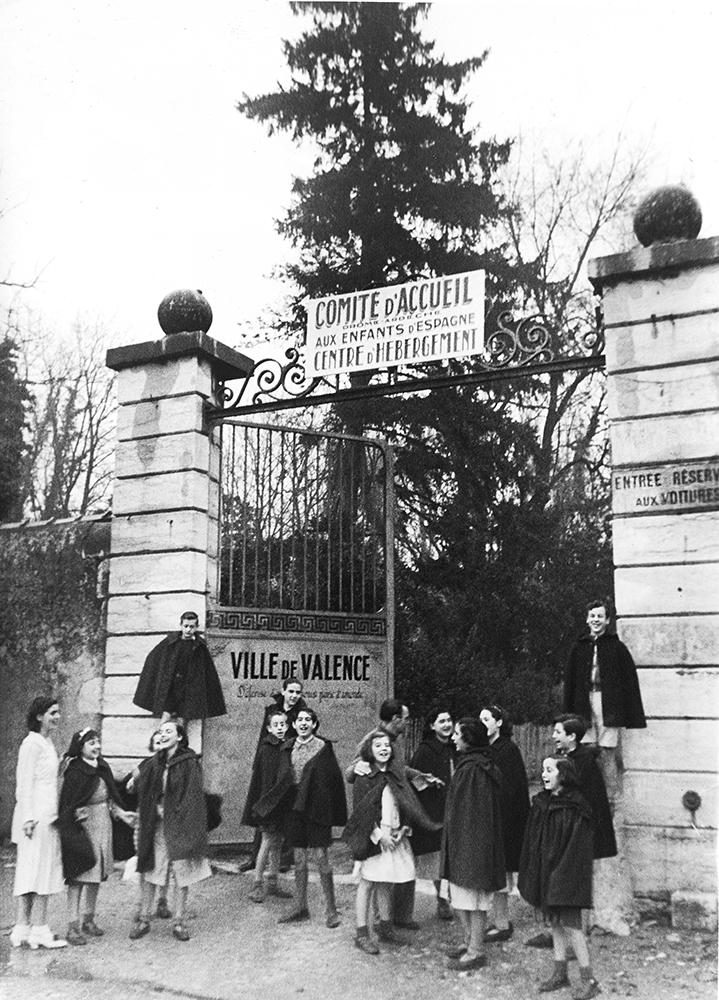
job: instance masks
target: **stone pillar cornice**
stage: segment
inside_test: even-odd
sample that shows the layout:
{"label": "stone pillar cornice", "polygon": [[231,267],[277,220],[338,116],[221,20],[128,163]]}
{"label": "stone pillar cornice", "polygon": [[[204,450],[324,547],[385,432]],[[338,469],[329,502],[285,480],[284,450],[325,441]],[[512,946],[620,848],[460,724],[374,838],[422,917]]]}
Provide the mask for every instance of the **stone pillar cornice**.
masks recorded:
{"label": "stone pillar cornice", "polygon": [[673,242],[655,244],[649,247],[639,247],[627,252],[591,259],[588,264],[588,275],[596,293],[622,282],[660,276],[664,274],[676,274],[677,271],[710,266],[719,262],[719,236],[704,239],[680,240]]}
{"label": "stone pillar cornice", "polygon": [[107,351],[106,366],[116,371],[175,360],[179,358],[195,356],[210,362],[214,376],[221,382],[249,377],[254,363],[249,357],[218,341],[201,331],[195,331],[164,336],[158,340],[111,348]]}

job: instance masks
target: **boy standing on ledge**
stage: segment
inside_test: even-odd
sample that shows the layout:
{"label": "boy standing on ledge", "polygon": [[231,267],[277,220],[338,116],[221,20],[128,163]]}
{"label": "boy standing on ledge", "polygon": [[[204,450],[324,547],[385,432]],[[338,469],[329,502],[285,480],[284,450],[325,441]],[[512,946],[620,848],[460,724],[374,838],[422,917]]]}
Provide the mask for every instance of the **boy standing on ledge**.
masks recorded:
{"label": "boy standing on ledge", "polygon": [[211,718],[226,714],[226,705],[215,665],[204,638],[198,633],[199,619],[195,612],[187,611],[181,615],[179,632],[170,633],[150,651],[145,661],[133,700],[134,704],[164,721],[171,717],[184,724],[191,720]]}

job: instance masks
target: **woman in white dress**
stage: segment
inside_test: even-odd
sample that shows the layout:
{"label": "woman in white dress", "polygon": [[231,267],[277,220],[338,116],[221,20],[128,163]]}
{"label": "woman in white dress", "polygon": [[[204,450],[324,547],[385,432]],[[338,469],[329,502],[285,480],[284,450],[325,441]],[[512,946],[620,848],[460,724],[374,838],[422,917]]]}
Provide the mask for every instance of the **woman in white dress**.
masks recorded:
{"label": "woman in white dress", "polygon": [[58,756],[50,737],[57,729],[60,713],[57,701],[51,697],[38,696],[30,705],[27,718],[28,733],[20,747],[16,776],[16,802],[12,825],[12,840],[17,846],[14,894],[18,899],[17,920],[10,937],[13,948],[28,944],[32,949],[65,947],[68,942],[54,937],[47,923],[48,896],[65,890],[59,834],[55,824],[58,814]]}

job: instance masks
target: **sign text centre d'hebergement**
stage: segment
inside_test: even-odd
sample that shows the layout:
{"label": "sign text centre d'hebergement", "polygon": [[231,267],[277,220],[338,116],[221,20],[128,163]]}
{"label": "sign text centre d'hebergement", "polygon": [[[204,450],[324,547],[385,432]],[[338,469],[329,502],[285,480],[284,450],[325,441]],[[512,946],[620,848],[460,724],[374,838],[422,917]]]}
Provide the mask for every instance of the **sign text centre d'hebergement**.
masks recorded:
{"label": "sign text centre d'hebergement", "polygon": [[308,377],[426,362],[482,353],[484,346],[484,271],[473,271],[440,278],[429,278],[409,283],[311,300],[306,303],[308,315],[305,367]]}

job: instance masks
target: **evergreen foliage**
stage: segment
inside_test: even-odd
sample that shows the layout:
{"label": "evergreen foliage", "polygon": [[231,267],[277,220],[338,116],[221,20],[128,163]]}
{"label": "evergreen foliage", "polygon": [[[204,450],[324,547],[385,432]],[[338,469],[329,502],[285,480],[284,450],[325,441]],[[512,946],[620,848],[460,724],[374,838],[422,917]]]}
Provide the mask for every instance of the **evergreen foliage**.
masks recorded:
{"label": "evergreen foliage", "polygon": [[285,42],[284,50],[293,86],[254,99],[244,95],[237,110],[269,127],[289,132],[295,140],[312,139],[319,151],[312,177],[293,180],[294,203],[278,227],[300,251],[299,261],[289,266],[286,273],[301,289],[294,311],[294,329],[304,329],[304,315],[299,305],[302,298],[378,287],[423,276],[444,275],[487,265],[488,253],[478,250],[502,211],[495,181],[496,168],[507,161],[511,144],[491,140],[477,142],[466,124],[467,104],[459,95],[469,75],[481,67],[487,53],[455,64],[436,57],[433,43],[422,38],[418,25],[426,15],[428,4],[366,3],[292,3],[294,12],[310,16],[312,27],[295,42]]}
{"label": "evergreen foliage", "polygon": [[[299,251],[299,260],[285,272],[301,288],[288,329],[303,329],[302,299],[485,267],[488,279],[487,332],[493,332],[504,309],[538,316],[557,344],[580,339],[595,329],[591,297],[581,286],[585,259],[599,230],[624,207],[633,176],[618,184],[613,162],[603,188],[583,171],[581,158],[548,180],[545,192],[534,179],[530,195],[500,177],[511,153],[511,142],[479,141],[467,128],[462,86],[483,64],[487,53],[454,65],[438,58],[419,30],[427,4],[294,3],[294,12],[311,16],[311,29],[284,47],[293,85],[254,99],[245,96],[237,109],[269,127],[289,132],[296,141],[312,140],[320,149],[311,178],[294,180],[294,203],[278,227]],[[612,591],[602,378],[579,375],[513,378],[487,391],[471,388],[348,403],[333,408],[331,421],[336,429],[377,432],[396,445],[397,551],[396,692],[421,713],[439,696],[466,712],[493,700],[506,706],[518,721],[547,721],[556,710],[565,650],[583,621],[582,602],[591,593]],[[567,268],[559,238],[580,216],[578,199],[586,196],[588,219],[576,224],[581,237]],[[451,372],[472,371],[473,358],[449,361]],[[371,380],[373,373],[358,373],[352,381]]]}

